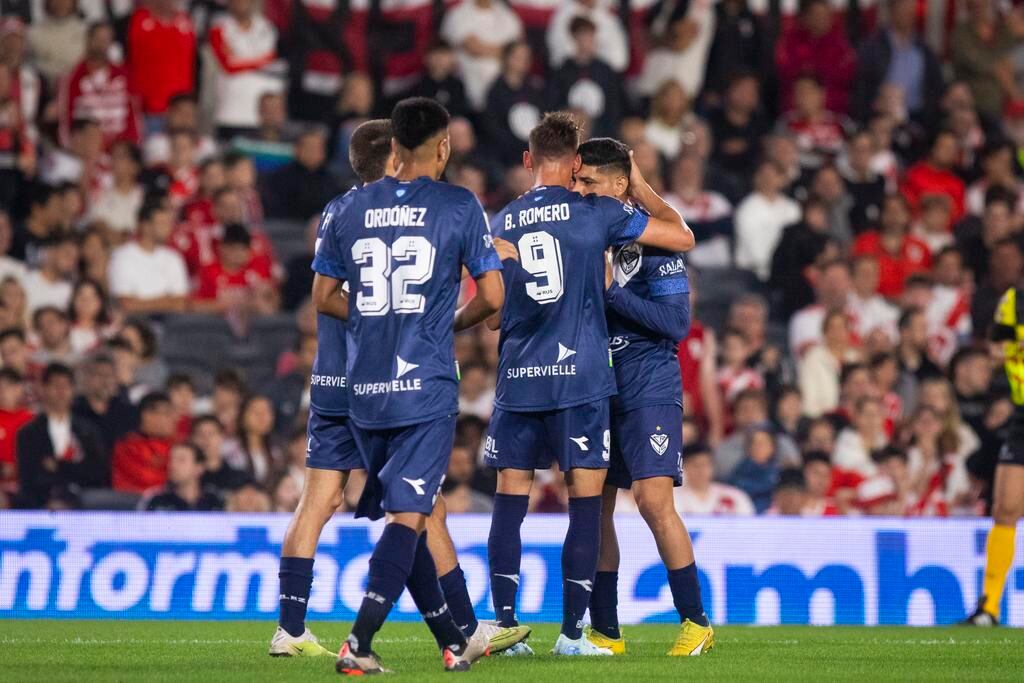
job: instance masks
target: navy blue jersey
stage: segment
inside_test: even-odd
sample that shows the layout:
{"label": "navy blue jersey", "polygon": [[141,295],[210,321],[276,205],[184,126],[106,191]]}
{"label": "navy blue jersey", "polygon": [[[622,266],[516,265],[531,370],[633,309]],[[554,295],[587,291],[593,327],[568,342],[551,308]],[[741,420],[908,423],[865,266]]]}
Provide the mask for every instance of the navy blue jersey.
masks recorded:
{"label": "navy blue jersey", "polygon": [[[346,387],[346,364],[345,323],[333,317],[322,314],[317,314],[317,353],[313,364],[310,391],[310,407],[322,415],[341,416],[349,414]],[[331,200],[324,209],[317,230],[316,253],[318,253],[327,233],[336,230],[338,219],[350,202],[356,189],[354,187],[346,193]],[[317,270],[315,259],[312,269]]]}
{"label": "navy blue jersey", "polygon": [[[612,411],[618,413],[641,407],[666,404],[682,404],[682,387],[676,350],[679,339],[669,338],[664,331],[657,331],[621,314],[609,306],[607,315],[618,393],[612,400]],[[689,283],[682,255],[638,244],[634,242],[617,250],[614,257],[613,270],[615,284],[644,301],[672,301],[686,308],[668,324],[676,327],[674,334],[685,336],[685,330],[679,327],[680,322],[688,328],[689,316],[688,301]]]}
{"label": "navy blue jersey", "polygon": [[458,377],[454,354],[453,323],[463,264],[473,277],[501,268],[480,203],[468,190],[422,177],[408,182],[387,177],[353,192],[347,209],[333,221],[334,228],[326,233],[314,261],[315,271],[350,283],[347,331],[347,369],[350,418],[363,429],[390,429],[429,421],[457,412]]}
{"label": "navy blue jersey", "polygon": [[614,199],[592,195],[586,197],[561,187],[538,187],[517,198],[491,220],[492,232],[517,246],[520,261],[507,266],[503,272],[506,296],[501,321],[499,370],[495,406],[510,411],[539,411],[565,408],[607,398],[615,393],[615,380],[611,365],[604,305],[604,252],[607,247],[633,241],[645,230],[649,217]]}

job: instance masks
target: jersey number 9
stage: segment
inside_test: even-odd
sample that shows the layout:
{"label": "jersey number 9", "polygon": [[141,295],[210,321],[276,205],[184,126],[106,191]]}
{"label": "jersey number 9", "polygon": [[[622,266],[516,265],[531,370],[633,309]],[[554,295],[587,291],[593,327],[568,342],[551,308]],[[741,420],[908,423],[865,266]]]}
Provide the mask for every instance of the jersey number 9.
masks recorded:
{"label": "jersey number 9", "polygon": [[[536,279],[525,284],[526,294],[540,304],[549,304],[558,301],[563,293],[563,263],[558,239],[546,232],[525,233],[517,242],[521,266]],[[542,278],[544,283],[539,282]]]}
{"label": "jersey number 9", "polygon": [[426,238],[419,236],[404,236],[396,239],[390,247],[380,238],[365,238],[357,240],[352,247],[352,256],[355,263],[361,266],[359,276],[361,287],[356,296],[356,307],[362,316],[380,316],[392,311],[400,314],[421,313],[425,306],[425,297],[421,294],[409,291],[410,286],[425,284],[432,276],[435,259],[435,249]]}

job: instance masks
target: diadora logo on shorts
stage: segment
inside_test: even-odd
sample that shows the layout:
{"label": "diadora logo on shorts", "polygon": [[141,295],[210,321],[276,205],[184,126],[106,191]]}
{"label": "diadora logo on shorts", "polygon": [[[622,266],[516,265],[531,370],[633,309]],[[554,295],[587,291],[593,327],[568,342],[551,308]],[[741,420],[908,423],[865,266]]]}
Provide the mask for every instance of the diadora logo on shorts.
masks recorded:
{"label": "diadora logo on shorts", "polygon": [[657,433],[651,434],[649,438],[649,441],[652,448],[659,456],[664,455],[669,445],[669,434],[660,433],[661,427],[657,426]]}
{"label": "diadora logo on shorts", "polygon": [[403,476],[403,481],[410,485],[415,491],[417,495],[421,496],[425,494],[425,491],[423,487],[426,482],[422,478],[414,479],[404,478]]}
{"label": "diadora logo on shorts", "polygon": [[581,436],[577,437],[570,437],[570,440],[574,443],[579,447],[581,451],[585,452],[589,451],[589,439],[585,436]]}

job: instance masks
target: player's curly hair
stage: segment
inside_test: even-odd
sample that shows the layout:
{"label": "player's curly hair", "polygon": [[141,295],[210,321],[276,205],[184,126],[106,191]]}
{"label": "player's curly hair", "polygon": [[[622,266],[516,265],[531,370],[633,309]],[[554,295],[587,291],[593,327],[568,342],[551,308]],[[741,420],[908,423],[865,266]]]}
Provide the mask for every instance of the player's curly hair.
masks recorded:
{"label": "player's curly hair", "polygon": [[531,132],[529,136],[529,149],[532,157],[536,160],[554,160],[574,156],[579,146],[580,128],[575,116],[569,112],[560,111],[547,113],[541,122]]}
{"label": "player's curly hair", "polygon": [[448,126],[450,119],[448,111],[440,104],[434,100],[423,97],[413,97],[401,100],[395,105],[391,116],[392,134],[400,146],[408,150],[415,150]]}

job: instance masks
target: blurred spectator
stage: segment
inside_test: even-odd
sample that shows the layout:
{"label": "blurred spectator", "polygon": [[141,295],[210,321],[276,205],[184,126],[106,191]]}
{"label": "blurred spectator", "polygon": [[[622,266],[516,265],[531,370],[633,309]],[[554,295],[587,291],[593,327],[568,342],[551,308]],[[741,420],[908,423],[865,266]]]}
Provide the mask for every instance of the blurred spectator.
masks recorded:
{"label": "blurred spectator", "polygon": [[221,492],[235,491],[251,479],[249,475],[227,463],[225,459],[226,445],[224,430],[217,418],[211,415],[202,415],[193,420],[191,426],[191,440],[203,453],[205,471],[202,478],[203,484]]}
{"label": "blurred spectator", "polygon": [[[691,98],[695,98],[701,91],[707,69],[708,55],[715,29],[715,10],[710,0],[701,0],[689,3],[684,17],[663,19],[656,15],[651,32],[663,34],[660,44],[645,55],[643,70],[636,85],[638,93],[647,97],[652,96],[666,80],[675,80]],[[666,2],[660,4],[667,9],[674,3]]]}
{"label": "blurred spectator", "polygon": [[912,235],[925,243],[933,257],[943,248],[953,243],[954,238],[950,231],[951,219],[951,200],[945,195],[928,195],[922,199],[918,219],[912,226]]}
{"label": "blurred spectator", "polygon": [[965,208],[968,213],[979,216],[983,213],[989,190],[996,187],[1004,189],[1009,195],[1017,200],[1011,205],[1015,211],[1021,207],[1021,203],[1024,198],[1024,186],[1017,174],[1021,168],[1015,156],[1015,150],[1011,144],[997,141],[989,144],[981,151],[979,163],[983,175],[968,187],[965,197]]}
{"label": "blurred spectator", "polygon": [[941,370],[930,357],[928,351],[928,325],[924,311],[918,308],[910,308],[901,315],[899,322],[899,340],[897,351],[901,365],[901,371],[917,382],[941,374]]}
{"label": "blurred spectator", "polygon": [[[733,411],[734,431],[715,448],[715,478],[721,481],[729,481],[732,473],[745,456],[747,447],[746,442],[747,432],[754,428],[766,428],[770,423],[768,400],[766,393],[760,390],[747,390],[736,397]],[[799,460],[799,450],[795,442],[787,435],[779,435],[775,445],[781,464],[796,464]]]}
{"label": "blurred spectator", "polygon": [[722,94],[734,80],[734,75],[741,72],[758,72],[766,66],[765,49],[766,42],[761,20],[751,10],[747,0],[722,0],[714,4],[714,33],[708,57],[704,88],[706,93]]}
{"label": "blurred spectator", "polygon": [[73,237],[65,232],[50,237],[43,246],[41,264],[38,269],[30,269],[24,279],[29,315],[44,306],[51,306],[66,310],[70,302],[72,291],[71,278],[77,273],[78,257],[78,247]]}
{"label": "blurred spectator", "polygon": [[950,56],[955,78],[966,83],[973,94],[979,112],[989,115],[997,115],[1001,110],[1004,96],[1009,89],[1012,93],[1012,72],[1006,59],[1014,43],[1008,26],[999,15],[992,0],[972,0],[965,3],[967,18],[957,26],[950,38]]}
{"label": "blurred spectator", "polygon": [[926,243],[910,234],[910,212],[906,200],[900,195],[888,195],[883,202],[878,229],[865,231],[853,243],[853,255],[874,257],[879,262],[879,294],[891,299],[902,293],[906,279],[915,273],[927,271],[931,265],[930,252]]}
{"label": "blurred spectator", "polygon": [[71,297],[68,309],[68,317],[71,323],[70,342],[73,352],[79,355],[83,355],[98,348],[102,343],[116,334],[119,327],[110,314],[110,304],[100,284],[94,280],[83,278],[76,282]]}
{"label": "blurred spectator", "polygon": [[918,6],[915,0],[892,0],[888,5],[888,21],[860,44],[857,59],[857,72],[851,97],[851,113],[862,122],[867,120],[883,83],[898,86],[902,91],[909,115],[922,123],[933,124],[939,116],[939,104],[944,88],[944,81],[939,60],[917,30]]}
{"label": "blurred spectator", "polygon": [[45,14],[32,22],[27,34],[27,41],[33,55],[33,60],[39,71],[51,84],[55,84],[71,70],[79,60],[85,47],[87,30],[86,23],[78,13],[77,0],[44,0],[43,7]]}
{"label": "blurred spectator", "polygon": [[202,161],[216,154],[216,142],[208,135],[199,133],[198,103],[194,94],[190,92],[175,93],[169,97],[164,118],[164,129],[146,136],[143,149],[144,162],[147,167],[161,166],[169,162],[171,154],[171,131],[191,131],[197,138],[195,153],[196,161]]}
{"label": "blurred spectator", "polygon": [[763,513],[771,504],[772,495],[780,475],[780,464],[776,449],[776,437],[769,429],[755,427],[744,432],[744,457],[737,465],[729,478],[729,483],[743,491],[749,496],[758,514]]}
{"label": "blurred spectator", "polygon": [[852,331],[856,337],[862,340],[868,339],[873,333],[882,332],[888,340],[895,340],[897,336],[897,324],[900,311],[877,293],[880,280],[880,269],[879,262],[873,256],[865,255],[854,258],[852,269],[852,290],[848,298],[847,305],[853,327]]}
{"label": "blurred spectator", "polygon": [[680,342],[677,353],[680,365],[683,390],[683,405],[687,416],[695,420],[707,437],[710,446],[717,448],[725,434],[725,418],[722,398],[717,385],[718,368],[717,364],[718,352],[714,330],[704,325],[697,317],[697,273],[692,269],[689,273],[690,285],[691,323],[688,337]]}
{"label": "blurred spectator", "polygon": [[317,345],[317,338],[315,334],[306,333],[299,336],[295,344],[296,362],[291,372],[279,377],[268,386],[266,393],[273,402],[277,425],[286,431],[301,415],[301,411],[308,406],[309,394],[309,386]]}
{"label": "blurred spectator", "polygon": [[134,380],[135,384],[150,388],[159,388],[166,385],[168,374],[167,366],[159,354],[158,341],[151,325],[147,323],[145,319],[135,318],[125,323],[119,338],[127,343],[138,358],[138,364],[135,370]]}
{"label": "blurred spectator", "polygon": [[704,160],[691,151],[680,155],[672,169],[671,178],[671,193],[664,199],[681,213],[697,239],[697,244],[687,255],[687,263],[699,268],[710,267],[729,267],[732,261],[731,242],[733,234],[733,206],[721,193],[705,189],[704,182]]}
{"label": "blurred spectator", "polygon": [[229,140],[237,135],[253,131],[258,124],[258,102],[263,93],[281,91],[285,87],[280,77],[269,72],[277,57],[276,48],[278,35],[275,28],[263,15],[255,0],[227,0],[227,12],[216,17],[209,30],[209,43],[216,62],[214,85],[216,106],[214,116],[219,138]]}
{"label": "blurred spectator", "polygon": [[777,164],[770,161],[763,161],[758,165],[754,175],[754,191],[737,206],[735,214],[736,245],[735,262],[737,267],[752,271],[762,281],[768,280],[772,256],[780,238],[784,227],[800,220],[801,216],[800,206],[794,201],[781,193],[785,182],[784,170]]}
{"label": "blurred spectator", "polygon": [[859,354],[850,345],[850,334],[846,311],[842,309],[827,311],[822,324],[823,335],[822,342],[811,347],[801,358],[798,365],[800,390],[803,398],[803,413],[812,418],[831,412],[839,406],[840,391],[839,380],[842,365],[859,360]]}
{"label": "blurred spectator", "polygon": [[764,378],[747,364],[751,354],[747,341],[739,331],[734,329],[727,329],[721,337],[721,355],[717,379],[720,392],[728,409],[732,407],[738,396],[749,390],[760,390],[764,388]]}
{"label": "blurred spectator", "polygon": [[0,492],[8,496],[16,494],[18,490],[18,477],[16,453],[16,439],[19,429],[35,416],[28,406],[25,388],[25,379],[17,371],[4,366],[0,371]]}
{"label": "blurred spectator", "polygon": [[598,56],[596,44],[597,26],[583,15],[571,20],[569,28],[574,48],[557,69],[552,72],[549,81],[550,101],[555,108],[565,108],[585,113],[593,123],[592,136],[599,137],[614,135],[626,105],[626,99],[621,77]]}
{"label": "blurred spectator", "polygon": [[17,105],[21,121],[30,140],[34,141],[38,139],[37,119],[43,103],[44,84],[34,60],[30,56],[27,47],[25,23],[17,17],[9,15],[0,19],[0,64],[6,65],[11,83],[10,96]]}
{"label": "blurred spectator", "polygon": [[747,494],[740,489],[713,480],[714,464],[710,450],[702,444],[696,444],[688,449],[683,462],[683,486],[674,490],[675,504],[677,511],[684,515],[691,514],[730,515],[743,516],[755,514],[754,506]]}
{"label": "blurred spectator", "polygon": [[793,107],[779,121],[777,126],[781,133],[787,134],[795,140],[800,154],[800,165],[805,169],[816,169],[833,160],[840,152],[844,144],[844,130],[843,121],[825,107],[825,90],[816,77],[810,74],[798,76],[793,86]]}
{"label": "blurred spectator", "polygon": [[53,147],[40,163],[39,178],[45,183],[56,186],[65,183],[75,184],[92,197],[96,195],[108,179],[107,161],[104,152],[104,140],[102,130],[96,121],[89,119],[75,119],[70,126],[69,141],[65,147]]}
{"label": "blurred spectator", "polygon": [[476,513],[491,512],[493,508],[493,501],[492,496],[473,489],[470,485],[473,478],[475,466],[475,460],[470,450],[464,446],[456,445],[452,450],[444,486],[442,488],[449,513],[475,512]]}
{"label": "blurred spectator", "polygon": [[175,431],[174,411],[167,395],[161,392],[153,392],[145,396],[139,404],[139,430],[128,434],[115,442],[112,461],[112,480],[114,490],[143,494],[151,489],[163,486],[167,480],[167,471],[170,450]]}
{"label": "blurred spectator", "polygon": [[809,451],[804,456],[802,469],[804,484],[804,497],[802,514],[806,516],[828,516],[841,514],[829,495],[832,483],[832,469],[828,451]]}
{"label": "blurred spectator", "polygon": [[275,423],[274,407],[269,398],[262,395],[255,395],[246,399],[240,408],[237,429],[238,451],[230,456],[233,465],[248,473],[251,478],[258,482],[268,481],[272,474],[281,468],[284,463],[283,454],[273,442]]}
{"label": "blurred spectator", "polygon": [[882,405],[878,398],[869,396],[861,399],[855,405],[851,426],[844,429],[839,433],[832,457],[833,464],[839,469],[857,474],[863,477],[872,477],[877,471],[877,464],[873,456],[890,443],[884,427],[884,414]]}
{"label": "blurred spectator", "polygon": [[912,211],[918,211],[924,198],[929,195],[946,195],[951,202],[951,224],[963,216],[965,208],[965,187],[963,182],[955,173],[955,166],[959,152],[959,143],[957,137],[950,131],[941,131],[936,136],[927,159],[922,160],[908,169],[900,189],[908,201]]}
{"label": "blurred spectator", "polygon": [[244,226],[237,224],[228,224],[217,247],[218,260],[200,269],[193,307],[204,312],[265,315],[276,311],[279,304],[279,293],[266,273],[254,261],[251,236]]}
{"label": "blurred spectator", "polygon": [[28,214],[21,223],[15,224],[12,244],[9,251],[11,257],[23,261],[30,266],[37,266],[41,263],[40,247],[59,226],[61,196],[50,186],[38,183],[30,191],[28,201]]}
{"label": "blurred spectator", "polygon": [[[115,38],[113,25],[107,23],[98,23],[90,26],[87,32],[84,57],[61,83],[58,101],[60,108],[60,138],[65,144],[69,140],[71,123],[76,119],[90,119],[98,122],[107,148],[116,140],[125,140],[136,144],[141,140],[142,124],[135,100],[129,88],[129,74],[125,67],[112,61],[111,56]],[[49,0],[56,3],[62,0]]]}
{"label": "blurred spectator", "polygon": [[485,366],[477,364],[470,364],[461,367],[461,378],[459,388],[459,415],[473,415],[488,420],[492,412],[495,392],[489,369]]}
{"label": "blurred spectator", "polygon": [[[710,114],[709,120],[714,141],[713,159],[722,169],[738,178],[745,178],[761,154],[760,142],[770,126],[762,110],[760,86],[756,73],[751,70],[736,73],[725,85],[721,106]],[[730,4],[722,1],[719,6]]]}
{"label": "blurred spectator", "polygon": [[111,453],[116,442],[138,428],[139,416],[136,407],[132,405],[123,387],[118,383],[113,359],[110,355],[101,352],[89,357],[79,367],[79,392],[74,401],[72,408],[73,415],[82,421],[90,424],[100,436],[104,447],[102,452]]}
{"label": "blurred spectator", "polygon": [[532,50],[526,42],[515,42],[504,46],[501,57],[501,72],[488,92],[482,123],[488,143],[497,158],[506,166],[516,166],[521,164],[522,152],[526,150],[529,132],[540,120],[540,116],[546,105],[544,90],[540,80],[531,74]]}
{"label": "blurred spectator", "polygon": [[813,267],[828,256],[830,247],[834,248],[827,234],[829,224],[827,207],[821,199],[812,195],[802,206],[802,220],[784,228],[772,257],[768,284],[774,290],[781,293],[782,314],[787,317],[796,311],[813,303],[815,295],[812,283],[817,281],[813,273]]}
{"label": "blurred spectator", "polygon": [[[285,97],[281,93],[269,92],[262,95],[259,99],[257,107],[258,124],[256,132],[249,136],[239,136],[230,142],[232,149],[243,153],[252,158],[260,173],[267,173],[286,165],[294,159],[295,154],[294,145],[301,132],[296,124],[288,120]],[[359,77],[355,74],[350,79]]]}
{"label": "blurred spectator", "polygon": [[1006,290],[1017,283],[1024,271],[1024,256],[1020,242],[1016,238],[1007,237],[994,244],[991,253],[987,278],[979,280],[971,305],[972,327],[976,336],[987,339],[987,332],[991,327],[995,312],[999,299]]}
{"label": "blurred spectator", "polygon": [[80,261],[80,273],[83,278],[105,283],[107,278],[110,255],[110,244],[106,236],[106,231],[94,226],[86,229],[78,234]]}
{"label": "blurred spectator", "polygon": [[320,129],[308,129],[298,139],[295,145],[295,160],[273,172],[265,178],[262,191],[265,201],[265,208],[268,217],[289,219],[303,222],[320,213],[325,203],[339,193],[341,188],[326,166],[326,137]]}
{"label": "blurred spectator", "polygon": [[88,210],[90,220],[100,222],[116,240],[123,241],[135,232],[138,214],[143,202],[145,191],[139,180],[142,164],[140,152],[135,145],[127,141],[114,142],[110,151],[112,184],[100,191]]}
{"label": "blurred spectator", "polygon": [[574,18],[582,16],[590,20],[596,28],[596,56],[618,73],[624,71],[629,63],[629,52],[626,33],[617,13],[617,7],[607,0],[567,0],[560,4],[548,23],[546,41],[549,61],[552,68],[558,68],[570,55],[573,44],[570,27]]}
{"label": "blurred spectator", "polygon": [[441,37],[455,49],[467,97],[472,108],[478,111],[484,109],[489,90],[500,72],[503,53],[507,45],[521,39],[523,34],[522,23],[518,15],[500,0],[463,0],[446,12],[440,31]]}
{"label": "blurred spectator", "polygon": [[34,344],[33,362],[41,367],[53,363],[62,363],[72,366],[80,359],[74,352],[70,340],[70,323],[64,310],[49,305],[38,308],[32,315],[32,336]]}
{"label": "blurred spectator", "polygon": [[225,507],[226,512],[243,513],[265,513],[273,511],[272,500],[265,490],[255,483],[247,483],[229,495]]}
{"label": "blurred spectator", "polygon": [[0,362],[3,368],[11,369],[27,380],[38,378],[38,367],[33,364],[31,358],[31,350],[28,345],[25,332],[22,328],[11,327],[0,331]]}
{"label": "blurred spectator", "polygon": [[109,280],[111,295],[119,299],[119,305],[129,314],[184,311],[188,287],[187,273],[182,257],[167,245],[173,227],[171,211],[160,203],[148,202],[139,211],[136,239],[113,250],[109,266]]}
{"label": "blurred spectator", "polygon": [[178,8],[177,0],[148,0],[136,9],[130,20],[127,42],[127,63],[132,80],[132,90],[141,97],[142,109],[147,118],[146,131],[158,131],[164,128],[163,118],[171,97],[178,94],[193,92],[195,82],[196,36],[194,28],[187,14]]}
{"label": "blurred spectator", "polygon": [[425,69],[422,77],[403,96],[421,96],[437,100],[447,109],[452,116],[464,116],[470,113],[463,82],[457,73],[457,64],[454,51],[450,45],[444,42],[435,42],[428,50],[424,58]]}
{"label": "blurred spectator", "polygon": [[17,468],[19,480],[18,500],[21,507],[34,508],[44,507],[51,496],[73,488],[98,488],[110,485],[109,460],[103,450],[99,433],[88,423],[74,416],[71,411],[74,390],[73,373],[69,367],[59,364],[50,364],[43,372],[40,387],[40,414],[18,430],[16,441]]}
{"label": "blurred spectator", "polygon": [[223,161],[226,183],[226,187],[234,192],[241,206],[241,222],[253,228],[262,227],[264,217],[262,201],[258,191],[258,178],[256,166],[251,158],[237,152],[230,152],[224,155]]}
{"label": "blurred spectator", "polygon": [[672,79],[663,83],[658,89],[651,100],[650,111],[644,130],[644,137],[662,156],[671,159],[677,157],[682,147],[682,138],[688,126],[693,125],[695,118],[690,108],[691,104],[689,97],[678,83]]}
{"label": "blurred spectator", "polygon": [[195,386],[190,376],[186,373],[175,373],[169,375],[165,386],[165,390],[169,397],[176,416],[176,425],[175,436],[177,440],[187,440],[191,432],[191,422],[195,409],[196,393]]}
{"label": "blurred spectator", "polygon": [[837,114],[847,113],[849,96],[857,65],[855,53],[848,43],[842,24],[835,20],[828,0],[801,0],[798,19],[788,30],[784,31],[775,48],[775,57],[782,97],[782,110],[788,110],[792,107],[794,86],[800,76],[810,75],[820,82],[825,91],[825,105],[828,110]]}
{"label": "blurred spectator", "polygon": [[778,481],[772,493],[771,506],[765,511],[765,515],[786,516],[803,516],[805,508],[807,495],[807,489],[802,470],[797,468],[787,468],[780,471]]}
{"label": "blurred spectator", "polygon": [[853,134],[846,143],[846,148],[837,160],[837,167],[846,185],[846,189],[852,200],[849,216],[850,226],[855,236],[877,223],[886,189],[886,180],[873,166],[876,142],[875,136],[866,129]]}
{"label": "blurred spectator", "polygon": [[170,448],[167,464],[167,482],[163,489],[151,494],[140,502],[139,508],[143,510],[180,512],[189,511],[215,511],[223,509],[223,501],[216,491],[203,484],[203,478],[205,459],[202,451],[192,443],[178,443]]}

